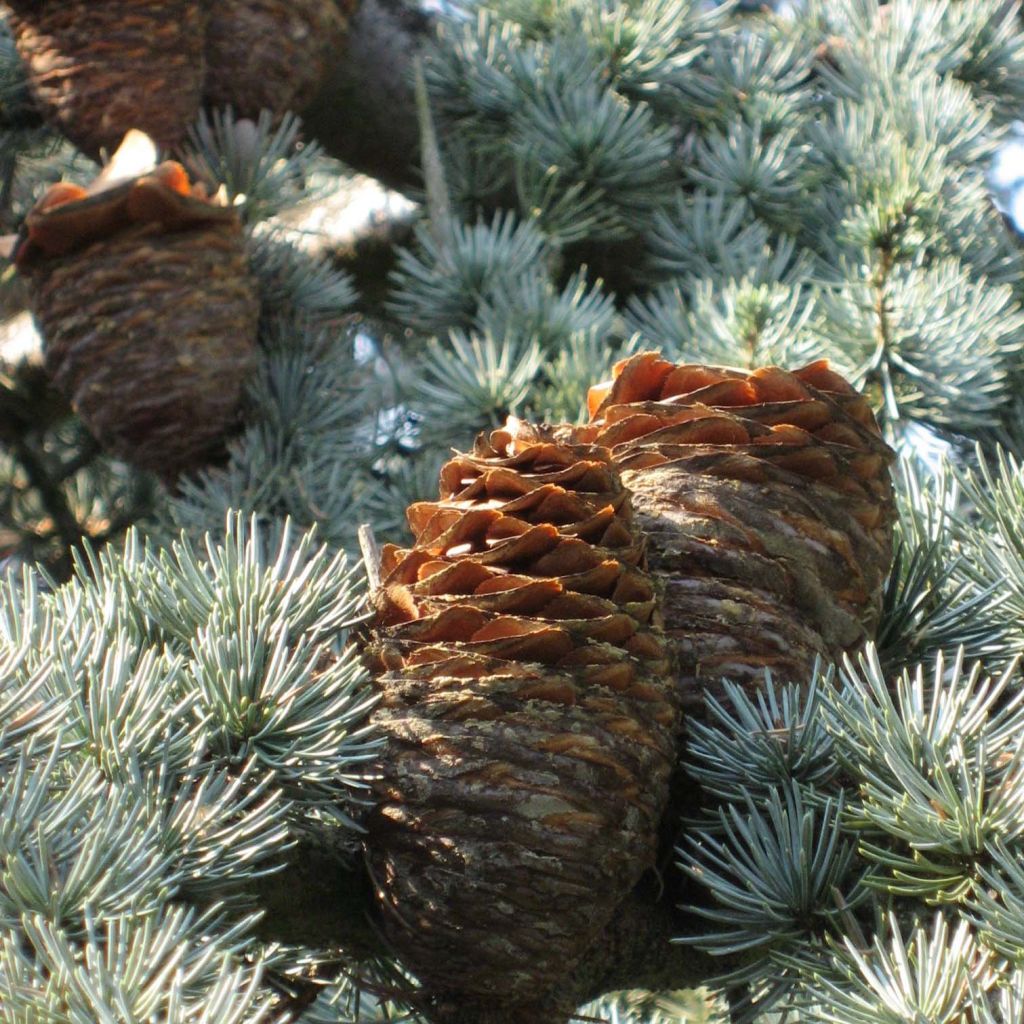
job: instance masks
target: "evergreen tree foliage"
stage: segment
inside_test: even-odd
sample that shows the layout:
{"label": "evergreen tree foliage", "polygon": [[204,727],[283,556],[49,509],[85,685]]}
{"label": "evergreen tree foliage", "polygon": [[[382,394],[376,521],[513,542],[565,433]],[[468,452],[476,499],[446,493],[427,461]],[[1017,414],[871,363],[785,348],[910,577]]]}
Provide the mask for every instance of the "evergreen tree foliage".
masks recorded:
{"label": "evergreen tree foliage", "polygon": [[[242,121],[229,110],[204,113],[179,157],[240,209],[260,294],[259,365],[247,387],[243,422],[220,461],[170,487],[104,454],[29,359],[0,357],[0,536],[6,576],[0,587],[0,1024],[145,1021],[331,1024],[417,1020],[415,986],[362,921],[361,821],[371,798],[366,769],[382,744],[367,721],[375,696],[353,640],[368,612],[358,527],[371,524],[379,541],[404,538],[406,506],[433,494],[440,461],[510,415],[558,423],[582,419],[588,390],[625,355],[651,348],[678,362],[797,366],[823,357],[870,396],[888,441],[899,451],[897,551],[876,644],[796,686],[772,681],[754,698],[735,685],[688,728],[684,769],[698,796],[671,825],[682,837],[661,881],[673,902],[672,943],[693,959],[662,991],[617,991],[580,1008],[581,1015],[634,1024],[670,1021],[1006,1024],[1024,1019],[1024,422],[1024,264],[1019,237],[992,198],[987,171],[1024,107],[1024,26],[1018,4],[995,0],[815,0],[783,6],[674,0],[474,0],[436,15],[423,51],[424,103],[437,140],[415,229],[393,254],[382,305],[359,293],[357,277],[288,216],[351,176],[301,132],[300,119]],[[48,183],[92,178],[95,168],[34,116],[16,50],[0,31],[0,222],[13,231]],[[329,941],[309,904],[287,906],[308,849],[323,857],[349,902],[327,908]],[[25,298],[13,267],[0,267],[0,313],[12,323]]]}

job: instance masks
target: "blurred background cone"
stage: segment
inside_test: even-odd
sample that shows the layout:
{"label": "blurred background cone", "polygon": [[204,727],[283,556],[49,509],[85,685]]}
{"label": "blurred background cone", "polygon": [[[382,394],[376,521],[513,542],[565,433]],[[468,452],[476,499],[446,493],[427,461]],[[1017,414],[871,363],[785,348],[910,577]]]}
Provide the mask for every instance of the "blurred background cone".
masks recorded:
{"label": "blurred background cone", "polygon": [[[259,303],[243,244],[242,225],[235,210],[208,200],[200,187],[192,188],[182,167],[171,161],[124,180],[117,157],[91,189],[63,183],[52,186],[26,219],[14,256],[17,268],[28,278],[31,307],[42,336],[47,370],[101,444],[113,454],[169,479],[218,457],[237,420],[244,386],[253,368]],[[118,157],[135,144],[154,152],[142,133],[132,133]]]}
{"label": "blurred background cone", "polygon": [[277,120],[287,111],[300,111],[314,98],[332,59],[336,59],[344,38],[348,20],[336,0],[217,0],[212,9],[206,44],[207,67],[204,95],[205,104],[216,107],[231,106],[236,115],[256,119],[263,108],[271,111]]}
{"label": "blurred background cone", "polygon": [[25,62],[31,94],[44,119],[90,156],[98,158],[103,150],[113,152],[129,128],[144,130],[162,147],[172,147],[180,141],[199,110],[204,70],[204,37],[207,4],[197,0],[7,0],[16,47]]}

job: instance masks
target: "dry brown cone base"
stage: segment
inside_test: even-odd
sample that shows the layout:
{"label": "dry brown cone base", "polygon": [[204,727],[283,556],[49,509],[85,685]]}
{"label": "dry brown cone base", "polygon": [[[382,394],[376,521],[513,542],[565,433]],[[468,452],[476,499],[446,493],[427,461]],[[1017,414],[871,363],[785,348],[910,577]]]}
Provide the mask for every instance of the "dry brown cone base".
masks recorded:
{"label": "dry brown cone base", "polygon": [[332,60],[342,59],[338,53],[346,34],[347,18],[335,0],[217,0],[212,11],[206,42],[207,70],[203,99],[211,106],[231,106],[236,114],[255,119],[263,108],[269,110],[279,119],[287,110],[300,111],[312,100]]}
{"label": "dry brown cone base", "polygon": [[113,153],[128,128],[142,129],[162,147],[174,147],[198,113],[204,73],[205,4],[199,0],[21,0],[9,0],[15,42],[26,67],[30,91],[44,119],[92,157],[99,158],[102,149]]}
{"label": "dry brown cone base", "polygon": [[389,738],[366,848],[385,933],[424,987],[435,1020],[469,1019],[498,1004],[502,1021],[542,1022],[565,1019],[570,1011],[553,994],[655,856],[656,835],[675,755],[678,715],[670,670],[658,625],[654,587],[643,566],[643,545],[633,527],[628,495],[602,449],[547,443],[521,424],[480,439],[473,454],[458,455],[442,469],[440,501],[414,504],[407,513],[416,540],[412,549],[384,549],[375,636],[367,654],[382,695],[375,722]]}
{"label": "dry brown cone base", "polygon": [[666,631],[678,660],[685,709],[699,712],[705,693],[720,695],[723,677],[757,689],[767,668],[779,682],[808,680],[816,655],[831,661],[875,636],[883,584],[891,564],[894,506],[888,468],[894,454],[882,440],[868,401],[822,361],[791,373],[775,368],[746,372],[704,366],[674,365],[648,351],[618,364],[614,381],[591,390],[591,425],[571,432],[577,440],[608,446],[631,494],[641,532],[647,537],[651,570],[662,590]]}

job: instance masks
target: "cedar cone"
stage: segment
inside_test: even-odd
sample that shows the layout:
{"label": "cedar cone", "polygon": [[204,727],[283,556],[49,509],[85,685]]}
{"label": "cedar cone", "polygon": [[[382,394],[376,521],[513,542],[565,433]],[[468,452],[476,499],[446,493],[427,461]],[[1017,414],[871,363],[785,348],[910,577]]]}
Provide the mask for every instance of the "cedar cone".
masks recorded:
{"label": "cedar cone", "polygon": [[102,150],[112,151],[131,127],[143,130],[165,148],[179,142],[199,111],[204,68],[205,0],[15,0],[8,0],[15,43],[26,67],[30,91],[44,119],[92,157],[98,158]]}
{"label": "cedar cone", "polygon": [[590,390],[591,424],[570,431],[576,440],[607,446],[633,501],[639,529],[647,539],[651,571],[661,590],[667,635],[677,659],[684,709],[699,713],[705,692],[721,696],[722,677],[754,689],[763,683],[765,668],[779,681],[807,681],[817,655],[830,662],[874,637],[880,612],[883,584],[891,566],[894,503],[888,467],[895,455],[882,439],[868,402],[822,360],[790,373],[777,368],[744,371],[670,363],[647,351],[618,364],[614,380]]}
{"label": "cedar cone", "polygon": [[374,636],[366,653],[382,697],[374,718],[390,742],[377,785],[378,805],[368,823],[367,855],[385,933],[422,984],[436,1020],[481,1019],[497,999],[502,1022],[565,1020],[574,1007],[560,1005],[557,989],[653,859],[680,720],[642,540],[634,526],[628,494],[602,448],[553,443],[515,421],[444,465],[439,501],[414,504],[407,513],[416,541],[411,549],[384,548]]}
{"label": "cedar cone", "polygon": [[203,97],[208,106],[231,106],[237,115],[255,120],[263,108],[271,111],[277,121],[287,110],[301,111],[314,97],[332,61],[336,60],[347,29],[347,18],[335,0],[218,0],[212,10],[206,44],[207,70]]}
{"label": "cedar cone", "polygon": [[222,449],[224,436],[234,426],[246,379],[253,368],[259,303],[244,248],[241,223],[236,211],[208,200],[199,186],[192,188],[181,165],[169,161],[146,173],[90,191],[64,182],[52,186],[28,216],[13,256],[17,267],[28,279],[31,308],[42,335],[47,370],[100,443],[115,455],[171,479],[184,470],[200,467]]}

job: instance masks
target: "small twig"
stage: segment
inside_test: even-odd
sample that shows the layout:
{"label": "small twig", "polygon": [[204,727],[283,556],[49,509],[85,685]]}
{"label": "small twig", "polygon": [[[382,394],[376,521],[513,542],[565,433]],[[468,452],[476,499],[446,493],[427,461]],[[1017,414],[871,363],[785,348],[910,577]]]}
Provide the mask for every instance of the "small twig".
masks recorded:
{"label": "small twig", "polygon": [[270,985],[282,998],[281,1010],[288,1015],[284,1018],[289,1022],[296,1022],[314,1004],[324,987],[325,982],[308,978],[289,977],[276,972],[268,972],[267,978]]}
{"label": "small twig", "polygon": [[421,159],[426,195],[426,201],[430,230],[439,248],[443,250],[449,245],[449,234],[452,217],[449,194],[432,115],[430,110],[429,99],[421,56],[417,56],[414,61],[414,83],[421,144]]}
{"label": "small twig", "polygon": [[1,183],[0,188],[0,227],[12,230],[16,230],[16,225],[11,216],[11,203],[18,166],[17,156],[12,152],[4,155],[0,172]]}
{"label": "small twig", "polygon": [[749,994],[749,988],[745,985],[739,985],[728,988],[725,993],[729,1011],[729,1017],[731,1024],[738,1024],[744,1019],[743,1008]]}
{"label": "small twig", "polygon": [[7,440],[15,456],[24,468],[32,486],[37,489],[44,504],[55,525],[62,542],[69,549],[74,547],[82,541],[83,533],[58,483],[52,478],[42,457],[25,439],[19,436],[13,436]]}
{"label": "small twig", "polygon": [[368,524],[361,524],[358,528],[357,535],[370,587],[371,593],[377,591],[381,586],[382,581],[380,568],[381,564],[381,552],[372,527]]}

